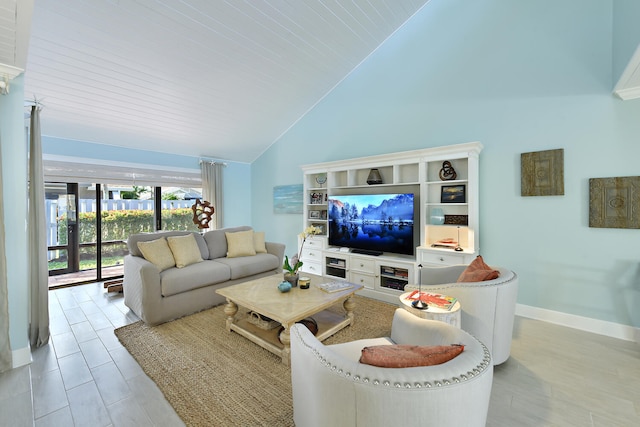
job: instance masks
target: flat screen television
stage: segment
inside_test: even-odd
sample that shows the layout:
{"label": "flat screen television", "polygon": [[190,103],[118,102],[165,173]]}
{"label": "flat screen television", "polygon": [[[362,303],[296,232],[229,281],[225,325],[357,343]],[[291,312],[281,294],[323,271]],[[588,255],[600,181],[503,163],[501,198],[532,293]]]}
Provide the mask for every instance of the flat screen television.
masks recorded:
{"label": "flat screen television", "polygon": [[355,252],[379,255],[385,252],[397,254],[414,255],[414,193],[402,193],[400,194],[366,194],[330,196],[328,203],[328,241],[330,245],[350,248]]}

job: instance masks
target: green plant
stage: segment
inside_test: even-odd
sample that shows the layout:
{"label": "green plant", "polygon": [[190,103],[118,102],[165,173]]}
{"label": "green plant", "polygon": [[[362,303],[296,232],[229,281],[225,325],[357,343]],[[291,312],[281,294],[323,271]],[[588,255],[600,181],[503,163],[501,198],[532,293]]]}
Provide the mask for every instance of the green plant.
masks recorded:
{"label": "green plant", "polygon": [[287,271],[291,274],[296,274],[303,263],[300,259],[301,254],[304,244],[309,236],[313,235],[317,235],[321,233],[320,228],[313,226],[308,226],[303,232],[298,235],[302,240],[299,252],[292,257],[290,262],[287,255],[285,257],[283,269]]}
{"label": "green plant", "polygon": [[122,199],[132,199],[139,200],[141,195],[149,191],[143,187],[135,186],[134,184],[133,189],[133,191],[121,191],[120,194]]}
{"label": "green plant", "polygon": [[[111,210],[101,212],[102,233],[101,237],[103,242],[112,241],[124,241],[132,234],[155,231],[153,211],[145,210]],[[194,230],[192,219],[193,211],[189,208],[179,208],[161,211],[163,228],[169,230]],[[96,217],[96,212],[82,212],[78,214],[79,228],[79,243],[85,243],[97,242]],[[67,244],[67,223],[66,214],[56,219],[60,246]]]}

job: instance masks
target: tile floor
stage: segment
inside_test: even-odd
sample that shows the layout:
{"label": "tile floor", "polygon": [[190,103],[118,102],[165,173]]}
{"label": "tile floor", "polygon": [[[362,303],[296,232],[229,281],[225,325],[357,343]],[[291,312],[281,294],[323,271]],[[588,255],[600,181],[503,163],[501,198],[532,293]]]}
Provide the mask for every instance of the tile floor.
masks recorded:
{"label": "tile floor", "polygon": [[136,362],[119,342],[114,333],[114,329],[139,320],[124,304],[123,295],[118,293],[107,293],[100,282],[85,285],[49,291],[51,340],[48,345],[33,351],[33,364],[0,374],[0,427],[43,426],[180,426],[184,425],[157,387],[144,373]]}
{"label": "tile floor", "polygon": [[[158,389],[119,342],[112,331],[116,328],[138,320],[124,305],[122,294],[108,294],[101,284],[93,284],[50,291],[51,343],[34,351],[32,364],[0,374],[0,426],[93,426],[180,426],[184,425]],[[495,369],[487,426],[496,427],[584,426],[593,427],[625,427],[640,426],[640,345],[534,320],[516,317],[511,358]]]}

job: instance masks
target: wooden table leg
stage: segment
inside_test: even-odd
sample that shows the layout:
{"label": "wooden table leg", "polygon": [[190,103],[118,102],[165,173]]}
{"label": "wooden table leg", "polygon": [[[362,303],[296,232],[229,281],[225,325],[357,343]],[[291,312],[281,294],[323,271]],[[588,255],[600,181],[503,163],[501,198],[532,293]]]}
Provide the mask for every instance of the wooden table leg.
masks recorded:
{"label": "wooden table leg", "polygon": [[235,314],[236,314],[238,310],[238,306],[234,302],[229,299],[227,299],[227,303],[224,309],[224,313],[227,315],[226,324],[227,331],[231,332],[231,326],[234,320]]}
{"label": "wooden table leg", "polygon": [[346,315],[350,320],[350,324],[353,325],[354,321],[354,309],[356,304],[354,298],[350,297],[344,301],[343,306],[346,311]]}
{"label": "wooden table leg", "polygon": [[280,333],[279,338],[280,342],[283,344],[282,355],[282,362],[285,366],[289,366],[290,362],[290,325],[286,324],[283,324],[283,329]]}

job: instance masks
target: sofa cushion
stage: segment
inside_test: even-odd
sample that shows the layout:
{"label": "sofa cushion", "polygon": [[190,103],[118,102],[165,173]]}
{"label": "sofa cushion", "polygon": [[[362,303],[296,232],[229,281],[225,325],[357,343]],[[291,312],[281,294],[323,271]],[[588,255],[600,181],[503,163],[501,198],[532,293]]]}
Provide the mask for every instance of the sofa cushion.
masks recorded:
{"label": "sofa cushion", "polygon": [[370,346],[363,348],[360,363],[386,368],[401,368],[438,365],[446,362],[461,354],[464,349],[464,345],[436,345],[428,346],[406,345],[392,345]]}
{"label": "sofa cushion", "polygon": [[187,266],[181,269],[176,268],[168,269],[161,273],[161,292],[162,296],[166,297],[210,285],[227,281],[230,279],[230,271],[229,267],[216,261],[205,260],[205,261]]}
{"label": "sofa cushion", "polygon": [[225,233],[227,241],[227,258],[251,256],[257,254],[254,248],[253,231],[248,229],[247,231],[233,232],[231,233],[227,232]]}
{"label": "sofa cushion", "polygon": [[183,236],[188,234],[192,234],[196,240],[201,253],[201,257],[204,259],[209,259],[209,250],[207,244],[204,239],[199,233],[186,231],[157,231],[159,232],[145,233],[139,233],[128,236],[127,243],[130,254],[139,257],[143,256],[137,244],[139,242],[155,240],[162,237],[179,236]]}
{"label": "sofa cushion", "polygon": [[254,249],[256,253],[267,253],[267,251],[265,241],[265,232],[254,232],[253,236],[254,244]]}
{"label": "sofa cushion", "polygon": [[250,257],[220,258],[215,261],[225,264],[230,268],[231,274],[231,279],[233,280],[253,275],[280,268],[281,266],[278,259],[275,255],[266,253],[268,254],[257,254]]}
{"label": "sofa cushion", "polygon": [[189,265],[203,261],[200,250],[197,244],[194,234],[188,234],[183,236],[173,236],[167,237],[167,241],[175,260],[175,264],[177,268],[183,268]]}
{"label": "sofa cushion", "polygon": [[227,253],[227,241],[225,233],[228,232],[233,232],[251,230],[252,228],[248,226],[242,226],[236,227],[209,231],[204,234],[204,239],[206,243],[209,253],[208,259],[212,260],[225,257]]}
{"label": "sofa cushion", "polygon": [[172,253],[165,238],[161,238],[144,242],[138,242],[137,245],[142,254],[145,259],[153,264],[161,271],[162,271],[175,266],[175,261]]}
{"label": "sofa cushion", "polygon": [[460,275],[457,280],[457,282],[476,282],[497,279],[499,276],[499,271],[488,266],[483,260],[482,256],[478,255],[467,267]]}

